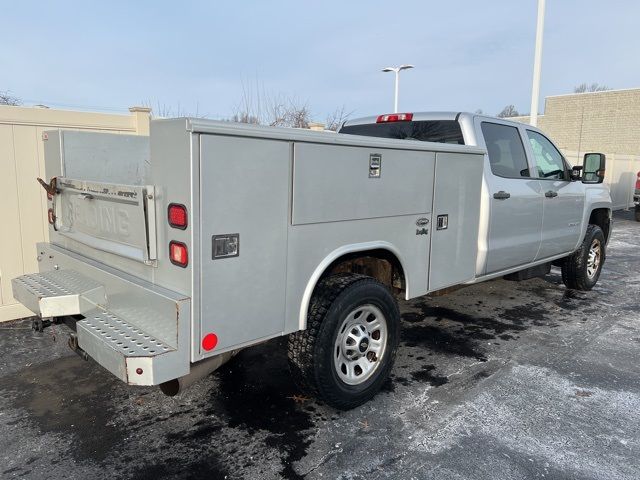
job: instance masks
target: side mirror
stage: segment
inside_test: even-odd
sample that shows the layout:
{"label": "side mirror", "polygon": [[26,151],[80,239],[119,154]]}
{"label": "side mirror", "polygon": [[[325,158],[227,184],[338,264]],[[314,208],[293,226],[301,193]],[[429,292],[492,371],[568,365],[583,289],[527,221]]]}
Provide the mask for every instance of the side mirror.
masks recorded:
{"label": "side mirror", "polygon": [[604,154],[600,153],[588,153],[584,155],[583,170],[582,183],[597,184],[604,182],[606,158]]}

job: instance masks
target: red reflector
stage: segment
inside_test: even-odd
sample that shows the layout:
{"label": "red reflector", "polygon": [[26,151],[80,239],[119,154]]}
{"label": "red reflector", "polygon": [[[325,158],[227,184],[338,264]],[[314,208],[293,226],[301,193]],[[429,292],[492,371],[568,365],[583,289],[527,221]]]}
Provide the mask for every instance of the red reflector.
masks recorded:
{"label": "red reflector", "polygon": [[168,208],[168,221],[170,226],[174,228],[186,229],[187,225],[187,211],[185,206],[180,204],[171,203]]}
{"label": "red reflector", "polygon": [[384,123],[404,121],[411,121],[413,117],[413,113],[396,113],[390,114],[381,115],[377,117],[376,123]]}
{"label": "red reflector", "polygon": [[213,333],[209,333],[203,338],[202,342],[202,346],[204,350],[209,351],[215,348],[218,342],[218,340],[217,335]]}
{"label": "red reflector", "polygon": [[187,247],[184,243],[173,241],[171,241],[169,247],[170,245],[170,260],[172,263],[181,267],[186,267],[188,264],[188,252]]}
{"label": "red reflector", "polygon": [[138,367],[136,370],[136,372],[138,375],[142,375],[143,373],[143,369]]}

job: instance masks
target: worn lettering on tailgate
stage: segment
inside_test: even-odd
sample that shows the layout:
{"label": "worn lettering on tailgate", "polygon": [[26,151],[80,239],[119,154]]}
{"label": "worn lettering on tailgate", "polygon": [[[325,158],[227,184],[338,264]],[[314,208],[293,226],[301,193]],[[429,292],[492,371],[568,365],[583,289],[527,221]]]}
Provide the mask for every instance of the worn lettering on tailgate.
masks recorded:
{"label": "worn lettering on tailgate", "polygon": [[146,190],[153,187],[108,184],[68,179],[60,179],[59,184],[61,192],[56,205],[58,222],[56,226],[61,234],[95,248],[142,261],[148,261],[154,258],[150,255],[148,227],[149,223],[147,218],[145,204],[147,197]]}

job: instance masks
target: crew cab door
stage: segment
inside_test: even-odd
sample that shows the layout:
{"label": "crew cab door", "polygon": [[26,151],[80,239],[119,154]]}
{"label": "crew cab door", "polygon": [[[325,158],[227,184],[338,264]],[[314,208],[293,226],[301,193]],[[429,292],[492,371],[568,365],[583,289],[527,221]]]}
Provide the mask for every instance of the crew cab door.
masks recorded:
{"label": "crew cab door", "polygon": [[531,262],[536,258],[540,245],[543,214],[543,195],[540,181],[536,178],[532,178],[524,144],[521,129],[512,125],[478,120],[484,143],[488,153],[488,169],[485,163],[486,179],[489,195],[489,224],[486,273],[496,272]]}
{"label": "crew cab door", "polygon": [[564,253],[572,252],[576,247],[579,241],[584,205],[584,189],[581,182],[571,182],[569,178],[568,165],[559,151],[552,142],[539,132],[527,128],[528,145],[531,157],[535,164],[534,172],[539,179],[544,193],[542,235],[540,250],[536,258],[541,259]]}

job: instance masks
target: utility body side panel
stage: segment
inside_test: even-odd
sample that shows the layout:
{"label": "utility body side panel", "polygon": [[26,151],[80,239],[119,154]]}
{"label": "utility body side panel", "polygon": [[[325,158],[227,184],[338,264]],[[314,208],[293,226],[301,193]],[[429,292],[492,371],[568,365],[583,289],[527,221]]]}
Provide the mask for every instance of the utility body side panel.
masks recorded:
{"label": "utility body side panel", "polygon": [[[200,178],[201,201],[200,240],[201,278],[200,339],[209,333],[217,335],[216,353],[259,339],[281,334],[285,315],[286,256],[289,194],[290,142],[214,135],[201,135]],[[239,234],[239,256],[213,259],[213,236]],[[200,349],[200,354],[207,354],[199,344],[193,347]]]}
{"label": "utility body side panel", "polygon": [[[272,337],[306,328],[306,310],[316,283],[332,262],[347,254],[371,250],[385,250],[397,257],[404,270],[407,286],[406,297],[412,298],[429,292],[429,255],[439,255],[438,262],[449,265],[432,279],[436,288],[466,281],[473,277],[483,163],[481,153],[473,150],[445,152],[448,146],[422,144],[415,150],[389,147],[406,143],[390,140],[387,145],[363,146],[363,139],[331,134],[320,135],[323,142],[304,141],[308,137],[291,130],[291,138],[247,136],[213,128],[193,133],[200,135],[200,269],[199,318],[194,326],[193,354],[196,359],[217,354]],[[431,241],[436,229],[432,216],[436,155],[441,155],[443,183],[435,197],[451,221],[449,230],[440,232],[442,239],[432,248]],[[239,255],[218,260],[211,257],[213,236],[239,234]],[[212,352],[203,351],[199,341],[208,333],[215,333],[219,340]],[[356,145],[335,145],[333,141],[344,142],[345,137]],[[379,169],[372,174],[372,157]]]}

